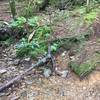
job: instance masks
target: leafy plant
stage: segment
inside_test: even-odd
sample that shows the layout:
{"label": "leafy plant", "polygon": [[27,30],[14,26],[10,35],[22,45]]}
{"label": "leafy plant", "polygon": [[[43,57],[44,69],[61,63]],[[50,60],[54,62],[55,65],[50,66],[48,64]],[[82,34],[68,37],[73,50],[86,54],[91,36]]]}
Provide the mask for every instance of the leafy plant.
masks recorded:
{"label": "leafy plant", "polygon": [[[18,43],[16,47],[17,55],[17,56],[21,57],[28,56],[35,57],[40,54],[43,53],[45,53],[47,49],[47,46],[45,42],[43,42],[46,38],[47,39],[51,32],[51,30],[49,26],[40,26],[42,27],[38,27],[36,30],[36,32],[34,38],[29,42],[27,38],[25,38],[21,39],[19,43]],[[40,42],[42,41],[43,43]]]}
{"label": "leafy plant", "polygon": [[23,27],[23,26],[26,22],[26,18],[24,17],[19,17],[15,20],[12,20],[10,24],[10,27],[16,28],[17,27]]}
{"label": "leafy plant", "polygon": [[37,38],[39,40],[43,40],[49,37],[51,32],[51,30],[49,26],[45,25],[44,26],[40,26],[36,31],[35,38]]}
{"label": "leafy plant", "polygon": [[84,16],[85,21],[90,24],[91,24],[96,17],[97,16],[97,12],[91,12],[87,14]]}

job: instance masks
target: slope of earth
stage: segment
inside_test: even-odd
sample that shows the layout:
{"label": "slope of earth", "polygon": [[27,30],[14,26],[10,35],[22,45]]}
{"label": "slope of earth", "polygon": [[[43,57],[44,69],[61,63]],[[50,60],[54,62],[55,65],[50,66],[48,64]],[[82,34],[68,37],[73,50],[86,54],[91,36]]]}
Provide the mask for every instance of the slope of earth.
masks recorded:
{"label": "slope of earth", "polygon": [[[85,79],[81,80],[79,78],[68,66],[69,58],[68,54],[65,47],[65,49],[60,51],[60,53],[57,53],[55,56],[57,65],[59,70],[62,70],[67,69],[69,72],[66,78],[65,78],[60,77],[62,76],[54,75],[48,78],[44,78],[42,75],[38,74],[34,74],[34,71],[32,71],[22,80],[20,80],[20,82],[15,84],[11,87],[10,87],[6,90],[4,92],[0,93],[0,100],[48,100],[73,100],[100,100],[100,63],[98,63],[97,68],[90,74]],[[0,47],[0,86],[4,84],[2,83],[6,83],[14,77],[20,74],[24,71],[29,68],[32,63],[35,63],[35,61],[34,61],[29,58],[25,58],[21,59],[17,58],[16,57],[15,45],[11,45],[10,47],[6,48]],[[77,24],[73,22],[77,22],[77,16],[75,19],[73,18],[70,20],[65,21],[61,19],[61,20],[59,23],[56,19],[54,24],[56,24],[58,23],[58,26],[54,27],[54,37],[58,36],[59,37],[63,37],[75,35],[80,35],[80,33],[86,33],[87,26],[83,27],[81,27],[80,19]],[[96,51],[100,51],[100,40],[96,38],[95,39],[91,39],[86,43],[84,47],[87,53],[87,56],[85,56],[91,58],[94,56],[92,56]],[[7,16],[9,15],[5,15],[5,17]],[[4,16],[1,17],[4,18]],[[61,25],[60,23],[61,21]],[[80,25],[80,29],[79,27]]]}
{"label": "slope of earth", "polygon": [[[1,93],[0,94],[0,100],[48,100],[46,99],[51,100],[79,100],[77,99],[84,100],[99,100],[100,98],[100,65],[98,65],[97,69],[94,70],[89,76],[82,80],[79,79],[68,67],[68,56],[66,53],[63,57],[62,54],[61,54],[54,56],[56,57],[56,61],[58,65],[59,68],[62,69],[66,68],[69,72],[67,77],[65,78],[63,78],[59,76],[52,76],[48,78],[44,78],[43,76],[36,74],[35,76],[33,72],[25,77],[25,79],[20,81],[19,83],[13,85],[12,87]],[[9,48],[1,50],[0,55],[0,71],[1,69],[0,76],[0,85],[1,85],[5,82],[7,82],[17,75],[21,74],[25,69],[29,68],[31,63],[29,59],[29,58],[20,59],[16,58],[15,51],[15,46],[13,45],[12,44]],[[100,50],[100,46],[96,39],[88,41],[86,46],[87,50],[88,51],[90,56],[92,55],[94,51]],[[90,53],[90,50],[91,51],[93,52]],[[33,60],[32,62],[34,62]]]}

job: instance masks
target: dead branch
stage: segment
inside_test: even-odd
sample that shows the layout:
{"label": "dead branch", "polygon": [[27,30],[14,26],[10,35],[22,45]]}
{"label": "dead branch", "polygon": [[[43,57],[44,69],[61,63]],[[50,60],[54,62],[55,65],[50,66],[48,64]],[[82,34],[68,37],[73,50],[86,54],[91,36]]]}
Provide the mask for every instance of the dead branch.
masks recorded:
{"label": "dead branch", "polygon": [[50,51],[51,47],[50,49],[50,44],[48,47],[48,54],[46,55],[47,56],[37,62],[38,63],[34,64],[28,69],[20,75],[17,76],[11,80],[7,83],[3,84],[5,85],[0,86],[0,92],[1,92],[7,88],[8,88],[16,82],[17,82],[22,79],[26,74],[27,76],[27,73],[33,69],[38,67],[44,64],[50,60],[52,61],[51,49]]}

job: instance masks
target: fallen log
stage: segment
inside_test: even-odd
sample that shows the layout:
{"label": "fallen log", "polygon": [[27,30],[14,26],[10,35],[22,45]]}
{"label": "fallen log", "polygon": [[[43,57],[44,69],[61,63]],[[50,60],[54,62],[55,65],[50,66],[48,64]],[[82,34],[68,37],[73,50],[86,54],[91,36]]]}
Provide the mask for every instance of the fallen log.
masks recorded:
{"label": "fallen log", "polygon": [[44,64],[50,60],[53,61],[50,48],[50,44],[48,47],[48,54],[45,56],[47,57],[45,57],[40,60],[35,64],[34,64],[28,69],[20,75],[17,76],[11,80],[7,83],[3,84],[5,85],[0,86],[0,92],[1,92],[12,85],[16,82],[17,82],[23,78],[27,73],[33,69],[38,67]]}

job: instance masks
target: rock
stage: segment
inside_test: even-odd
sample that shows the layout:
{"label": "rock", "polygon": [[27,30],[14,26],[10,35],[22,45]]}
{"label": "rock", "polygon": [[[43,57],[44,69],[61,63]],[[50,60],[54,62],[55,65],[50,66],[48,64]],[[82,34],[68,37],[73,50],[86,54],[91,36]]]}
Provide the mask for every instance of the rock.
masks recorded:
{"label": "rock", "polygon": [[[2,97],[10,95],[10,92],[4,93],[6,92],[2,92],[1,94],[0,92],[0,97]],[[0,100],[1,100],[1,99],[0,98]]]}
{"label": "rock", "polygon": [[43,74],[47,79],[51,74],[52,73],[51,70],[46,68],[46,70],[45,68]]}
{"label": "rock", "polygon": [[7,70],[5,69],[0,69],[0,74],[3,74],[7,72]]}
{"label": "rock", "polygon": [[5,54],[2,56],[7,57],[7,55]]}
{"label": "rock", "polygon": [[56,69],[56,74],[57,74],[64,78],[67,77],[67,76],[69,72],[70,71],[66,70],[60,71]]}
{"label": "rock", "polygon": [[25,80],[26,84],[30,85],[33,84],[34,80],[33,82],[34,78],[32,77],[27,77]]}
{"label": "rock", "polygon": [[21,97],[17,96],[15,96],[10,99],[12,100],[17,100]]}
{"label": "rock", "polygon": [[25,68],[29,68],[31,66],[31,62],[30,58],[26,58],[24,59],[23,59],[20,61],[21,65]]}
{"label": "rock", "polygon": [[27,97],[27,91],[24,91],[20,94],[22,98],[25,97]]}
{"label": "rock", "polygon": [[7,61],[8,65],[13,65],[13,61],[8,61],[8,63]]}
{"label": "rock", "polygon": [[65,78],[65,76],[66,78],[69,72],[70,71],[66,70],[61,72],[61,77]]}
{"label": "rock", "polygon": [[61,55],[63,58],[65,56],[67,52],[65,50]]}
{"label": "rock", "polygon": [[20,59],[16,59],[13,63],[15,64],[13,65],[18,65],[20,61]]}
{"label": "rock", "polygon": [[23,59],[26,61],[30,61],[32,59],[28,58]]}

